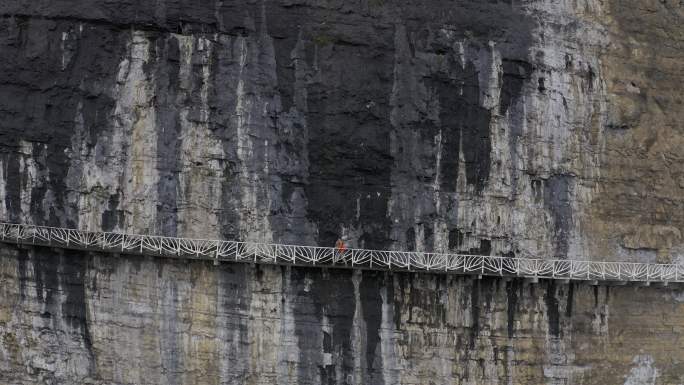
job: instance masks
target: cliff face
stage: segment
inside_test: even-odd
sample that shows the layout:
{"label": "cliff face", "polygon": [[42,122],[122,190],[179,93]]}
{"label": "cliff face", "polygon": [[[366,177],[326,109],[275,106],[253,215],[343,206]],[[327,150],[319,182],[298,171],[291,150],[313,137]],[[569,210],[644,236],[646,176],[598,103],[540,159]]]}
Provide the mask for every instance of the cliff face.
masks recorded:
{"label": "cliff face", "polygon": [[684,176],[682,148],[682,5],[675,1],[581,2],[524,1],[324,2],[283,1],[199,3],[167,0],[154,2],[98,1],[40,2],[19,0],[0,3],[0,45],[3,55],[0,74],[1,216],[12,220],[83,228],[328,245],[345,233],[357,247],[468,251],[525,256],[648,260],[677,258],[682,255]]}
{"label": "cliff face", "polygon": [[373,384],[677,384],[684,380],[682,330],[684,323],[684,294],[681,289],[625,286],[602,287],[579,283],[563,284],[545,280],[535,285],[521,280],[481,279],[458,276],[227,264],[217,267],[205,262],[88,254],[52,250],[3,248],[0,293],[0,379],[9,384]]}
{"label": "cliff face", "polygon": [[[454,251],[528,257],[678,262],[684,254],[684,138],[682,98],[684,51],[684,6],[678,0],[482,1],[260,1],[108,0],[0,1],[0,220],[90,229],[331,246],[340,235],[348,235],[352,247]],[[209,267],[203,264],[132,258],[115,259],[45,250],[16,250],[2,246],[0,314],[0,377],[16,382],[181,383],[467,383],[628,383],[681,383],[680,296],[674,290],[555,285],[464,278],[238,266]]]}

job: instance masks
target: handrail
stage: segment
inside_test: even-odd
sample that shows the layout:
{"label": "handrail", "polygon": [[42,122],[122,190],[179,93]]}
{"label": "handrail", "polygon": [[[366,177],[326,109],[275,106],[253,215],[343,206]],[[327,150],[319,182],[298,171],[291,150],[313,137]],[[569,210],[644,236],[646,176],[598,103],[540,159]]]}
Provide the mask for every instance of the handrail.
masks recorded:
{"label": "handrail", "polygon": [[105,232],[95,232],[64,228],[0,222],[0,242],[46,246],[80,250],[212,260],[216,263],[223,261],[258,263],[361,268],[379,270],[391,270],[454,273],[492,276],[525,277],[549,279],[654,282],[684,282],[684,265],[555,259],[540,259],[449,253],[436,253],[351,249],[339,250],[332,247],[309,246],[171,237]]}

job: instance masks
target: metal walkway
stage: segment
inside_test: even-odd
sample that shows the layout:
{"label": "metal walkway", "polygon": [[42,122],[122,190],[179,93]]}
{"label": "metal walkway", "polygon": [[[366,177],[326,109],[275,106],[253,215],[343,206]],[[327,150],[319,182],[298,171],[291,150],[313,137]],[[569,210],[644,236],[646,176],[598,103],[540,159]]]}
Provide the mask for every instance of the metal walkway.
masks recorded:
{"label": "metal walkway", "polygon": [[182,238],[102,232],[92,232],[69,229],[18,224],[0,223],[0,242],[24,245],[31,245],[120,254],[131,254],[178,258],[211,260],[217,264],[221,262],[237,262],[387,270],[463,274],[483,276],[520,277],[536,279],[577,280],[632,282],[658,282],[663,283],[684,281],[684,265],[544,259],[513,258],[492,256],[350,249],[340,252],[334,248]]}

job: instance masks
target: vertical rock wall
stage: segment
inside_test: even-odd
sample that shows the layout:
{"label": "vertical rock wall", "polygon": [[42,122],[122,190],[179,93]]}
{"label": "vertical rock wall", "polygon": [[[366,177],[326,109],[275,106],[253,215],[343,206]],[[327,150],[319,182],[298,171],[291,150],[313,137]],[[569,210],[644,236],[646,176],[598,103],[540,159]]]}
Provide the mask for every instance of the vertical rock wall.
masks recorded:
{"label": "vertical rock wall", "polygon": [[0,377],[3,383],[22,384],[48,383],[137,384],[157,383],[184,384],[676,384],[684,380],[681,333],[684,322],[684,295],[679,287],[593,286],[583,283],[564,284],[553,281],[534,282],[455,276],[235,264],[212,265],[206,262],[90,254],[44,249],[4,248],[1,255],[0,318]]}
{"label": "vertical rock wall", "polygon": [[2,64],[0,110],[2,215],[9,220],[97,229],[329,245],[343,234],[357,247],[471,252],[526,256],[592,259],[677,260],[682,254],[682,161],[676,146],[681,136],[681,94],[675,85],[681,83],[681,4],[651,1],[642,6],[597,1],[449,2],[303,2],[277,1],[189,3],[167,0],[151,4],[96,1],[67,4],[12,1],[0,5]]}
{"label": "vertical rock wall", "polygon": [[[343,234],[357,247],[603,260],[678,261],[684,253],[684,160],[682,156],[682,5],[676,1],[358,1],[90,1],[43,2],[17,0],[0,2],[0,220],[92,229],[331,246]],[[3,248],[0,259],[0,383],[88,383],[413,384],[417,383],[506,384],[681,384],[681,294],[678,289],[586,286],[419,275],[227,265],[216,268],[201,263]]]}

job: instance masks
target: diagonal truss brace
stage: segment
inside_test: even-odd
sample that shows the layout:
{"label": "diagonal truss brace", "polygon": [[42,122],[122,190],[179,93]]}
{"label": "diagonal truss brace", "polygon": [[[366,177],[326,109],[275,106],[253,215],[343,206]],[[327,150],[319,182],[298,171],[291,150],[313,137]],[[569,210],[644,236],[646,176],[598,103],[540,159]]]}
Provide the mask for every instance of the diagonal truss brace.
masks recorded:
{"label": "diagonal truss brace", "polygon": [[6,243],[35,245],[100,252],[133,254],[209,260],[272,264],[307,265],[327,267],[343,267],[380,270],[414,271],[516,277],[531,277],[548,279],[655,282],[684,282],[684,265],[554,259],[508,258],[499,256],[350,249],[339,251],[335,248],[231,241],[196,239],[104,232],[94,232],[63,228],[5,223],[0,223],[0,241]]}

